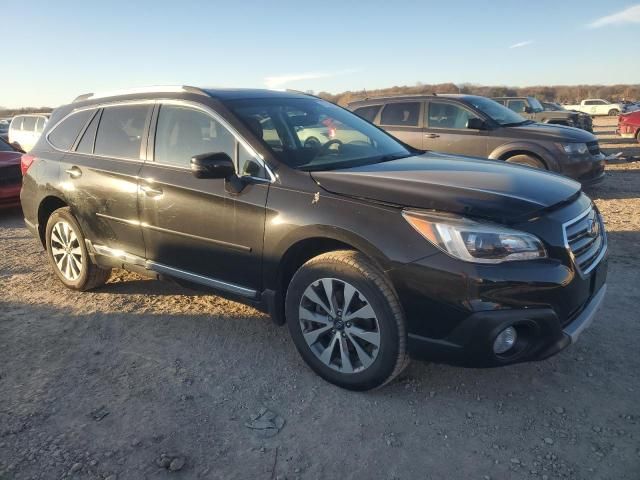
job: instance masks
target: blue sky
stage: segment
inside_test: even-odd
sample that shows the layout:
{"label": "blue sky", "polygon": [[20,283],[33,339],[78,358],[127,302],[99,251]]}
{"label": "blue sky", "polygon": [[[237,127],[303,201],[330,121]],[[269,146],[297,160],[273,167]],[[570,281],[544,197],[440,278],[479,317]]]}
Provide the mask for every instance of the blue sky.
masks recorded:
{"label": "blue sky", "polygon": [[285,1],[106,0],[99,2],[60,0],[30,0],[26,2],[5,2],[2,11],[5,39],[0,82],[0,106],[54,106],[65,103],[81,93],[146,85],[181,84],[204,86],[294,88],[304,90],[339,92],[343,90],[444,82],[510,85],[640,83],[640,62],[637,55],[640,42],[640,3],[636,1],[601,0],[473,1],[381,1],[351,2],[347,0]]}

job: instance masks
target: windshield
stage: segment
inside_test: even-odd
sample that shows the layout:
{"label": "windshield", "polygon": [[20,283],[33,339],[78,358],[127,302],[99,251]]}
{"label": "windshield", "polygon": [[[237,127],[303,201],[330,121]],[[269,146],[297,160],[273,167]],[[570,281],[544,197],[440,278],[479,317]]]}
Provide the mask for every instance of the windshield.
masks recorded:
{"label": "windshield", "polygon": [[279,160],[292,167],[302,170],[328,170],[352,167],[409,156],[413,154],[408,148],[356,115],[328,102],[312,97],[307,98],[273,98],[236,100],[226,102],[227,106],[239,117],[241,121],[261,139]]}
{"label": "windshield", "polygon": [[540,112],[544,110],[543,106],[542,105],[537,99],[533,97],[529,97],[529,102],[531,109],[532,107],[533,112]]}
{"label": "windshield", "polygon": [[499,124],[503,126],[512,126],[529,122],[527,120],[518,114],[506,107],[493,100],[483,97],[467,97],[466,99],[469,103]]}

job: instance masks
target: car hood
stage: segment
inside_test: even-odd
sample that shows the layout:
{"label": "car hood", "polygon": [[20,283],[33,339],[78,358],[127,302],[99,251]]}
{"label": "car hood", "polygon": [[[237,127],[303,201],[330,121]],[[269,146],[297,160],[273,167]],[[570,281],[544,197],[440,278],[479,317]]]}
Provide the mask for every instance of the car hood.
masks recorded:
{"label": "car hood", "polygon": [[597,138],[592,134],[584,130],[577,128],[561,125],[538,123],[532,123],[526,125],[510,127],[505,127],[509,130],[511,130],[514,136],[522,137],[524,139],[535,139],[567,143],[568,142],[580,142],[584,143],[588,142],[597,141]]}
{"label": "car hood", "polygon": [[19,165],[20,163],[22,154],[17,152],[0,152],[0,167],[5,167],[15,165]]}
{"label": "car hood", "polygon": [[429,152],[422,155],[342,170],[315,171],[310,174],[322,188],[331,193],[372,200],[396,206],[438,210],[457,214],[482,217],[508,223],[528,218],[543,210],[568,201],[577,195],[581,189],[580,184],[568,178],[527,167],[508,165],[502,162]]}

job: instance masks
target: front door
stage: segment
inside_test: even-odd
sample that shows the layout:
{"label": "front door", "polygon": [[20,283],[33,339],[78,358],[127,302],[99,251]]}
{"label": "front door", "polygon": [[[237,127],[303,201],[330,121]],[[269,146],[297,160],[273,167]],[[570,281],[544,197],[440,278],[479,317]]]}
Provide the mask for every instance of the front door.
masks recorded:
{"label": "front door", "polygon": [[425,129],[423,137],[422,149],[439,152],[487,158],[487,131],[472,129],[467,128],[467,121],[472,118],[478,118],[476,114],[456,102],[445,100],[430,100],[425,107]]}
{"label": "front door", "polygon": [[226,123],[211,110],[178,102],[167,102],[158,106],[150,140],[149,159],[144,165],[140,174],[140,190],[141,220],[147,259],[152,262],[152,268],[163,273],[248,297],[254,296],[261,286],[262,257],[265,211],[269,182],[255,177],[238,193],[234,193],[223,179],[198,179],[190,171],[190,161],[192,156],[204,153],[225,152],[236,162],[237,169],[259,177],[261,169],[245,165],[257,158],[230,129]]}

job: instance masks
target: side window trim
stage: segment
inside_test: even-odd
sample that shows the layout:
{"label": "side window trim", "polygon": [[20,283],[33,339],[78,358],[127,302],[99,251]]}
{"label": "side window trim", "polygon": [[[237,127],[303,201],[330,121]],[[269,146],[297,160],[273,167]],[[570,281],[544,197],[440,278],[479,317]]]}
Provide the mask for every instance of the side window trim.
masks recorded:
{"label": "side window trim", "polygon": [[260,165],[266,171],[269,178],[255,177],[244,175],[240,178],[249,178],[270,183],[276,182],[276,177],[271,168],[255,150],[247,140],[242,137],[232,125],[218,113],[210,107],[188,101],[170,100],[158,100],[154,109],[149,130],[149,137],[146,150],[146,161],[168,168],[190,171],[190,168],[176,165],[162,163],[155,161],[155,145],[159,113],[163,105],[173,105],[194,110],[203,112],[211,117],[230,133],[235,138],[234,156],[233,160],[236,173],[238,173],[239,148],[244,147],[247,151]]}
{"label": "side window trim", "polygon": [[[76,151],[83,137],[90,125],[93,120],[96,116],[101,115],[102,110],[101,108],[97,108],[93,115],[90,116],[88,120],[82,128],[79,134],[69,150],[70,152],[75,153],[84,154]],[[95,146],[95,141],[96,135],[94,134],[91,150],[89,154],[93,155],[93,153]],[[99,118],[98,120],[98,128],[99,126]],[[97,134],[97,127],[96,132]]]}

